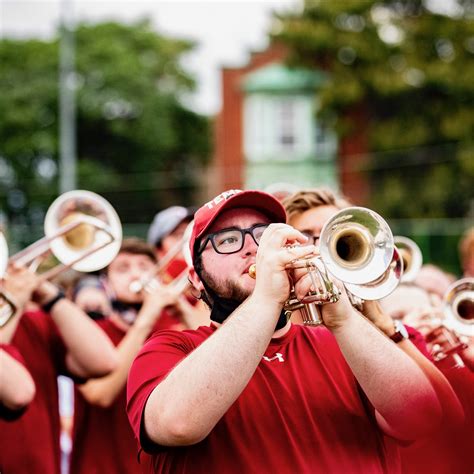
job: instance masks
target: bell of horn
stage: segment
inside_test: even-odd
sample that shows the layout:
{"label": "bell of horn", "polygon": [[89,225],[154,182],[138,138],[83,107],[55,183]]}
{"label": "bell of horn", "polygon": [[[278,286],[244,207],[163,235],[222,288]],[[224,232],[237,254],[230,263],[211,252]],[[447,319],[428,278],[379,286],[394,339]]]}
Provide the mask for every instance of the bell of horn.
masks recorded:
{"label": "bell of horn", "polygon": [[445,326],[461,335],[474,337],[474,278],[464,278],[453,283],[448,289],[443,299],[444,303],[444,313],[445,317],[444,322]]}
{"label": "bell of horn", "polygon": [[320,236],[319,247],[321,257],[328,270],[331,274],[345,283],[364,284],[372,282],[382,276],[393,260],[394,245],[392,232],[384,219],[374,211],[360,207],[350,207],[340,211],[327,222],[323,228]]}
{"label": "bell of horn", "polygon": [[120,248],[122,236],[122,230],[120,220],[114,209],[107,200],[92,191],[76,190],[62,194],[52,203],[47,212],[44,225],[45,235],[50,241],[51,251],[60,262],[66,266],[72,263],[72,268],[81,272],[89,272],[98,270],[104,267],[114,259]]}
{"label": "bell of horn", "polygon": [[409,282],[414,281],[421,268],[423,261],[422,253],[418,245],[412,240],[406,237],[400,236],[394,236],[394,243],[400,252],[403,263],[403,274],[401,280],[403,282]]}

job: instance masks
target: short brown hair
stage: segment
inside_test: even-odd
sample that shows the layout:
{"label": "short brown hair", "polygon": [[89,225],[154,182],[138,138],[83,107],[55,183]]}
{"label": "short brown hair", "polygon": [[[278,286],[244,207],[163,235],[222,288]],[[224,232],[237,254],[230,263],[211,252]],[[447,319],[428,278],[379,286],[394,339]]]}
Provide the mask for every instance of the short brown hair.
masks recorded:
{"label": "short brown hair", "polygon": [[341,210],[352,205],[346,198],[336,196],[336,194],[329,189],[325,188],[314,188],[296,192],[284,200],[282,204],[283,204],[286,210],[289,222],[294,217],[310,209],[316,208],[320,206],[334,206]]}

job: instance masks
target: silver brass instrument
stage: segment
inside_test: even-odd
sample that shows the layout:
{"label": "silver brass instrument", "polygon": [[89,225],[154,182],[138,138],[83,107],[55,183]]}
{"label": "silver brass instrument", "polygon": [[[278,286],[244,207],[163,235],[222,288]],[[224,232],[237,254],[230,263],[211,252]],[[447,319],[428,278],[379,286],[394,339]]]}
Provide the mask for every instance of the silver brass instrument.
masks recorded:
{"label": "silver brass instrument", "polygon": [[[12,315],[16,313],[16,306],[12,298],[0,286],[0,328],[9,320]],[[0,280],[4,277],[6,270],[8,262],[8,248],[6,240],[2,232],[0,230]]]}
{"label": "silver brass instrument", "polygon": [[406,237],[400,236],[395,236],[394,241],[395,245],[400,253],[403,261],[403,274],[400,282],[410,282],[414,281],[422,266],[423,260],[422,253],[418,245],[412,240]]}
{"label": "silver brass instrument", "polygon": [[188,278],[189,268],[193,266],[189,247],[189,243],[194,223],[192,219],[187,226],[182,238],[177,242],[155,266],[152,272],[140,279],[131,282],[129,290],[134,293],[138,293],[144,290],[150,292],[154,291],[161,283],[159,278],[160,274],[164,271],[172,260],[181,252],[187,264],[187,268],[180,273],[169,285],[176,291],[176,294],[181,294],[189,288],[190,284]]}
{"label": "silver brass instrument", "polygon": [[425,337],[428,344],[431,348],[432,356],[437,361],[441,361],[451,355],[454,359],[457,366],[465,366],[459,353],[468,347],[469,342],[469,337],[474,337],[474,278],[464,278],[453,283],[448,289],[443,299],[443,308],[444,318],[439,326],[430,331]]}
{"label": "silver brass instrument", "polygon": [[[14,262],[28,267],[30,271],[39,272],[42,280],[50,280],[66,269],[71,268],[80,272],[89,272],[98,270],[108,265],[116,256],[120,248],[122,237],[122,230],[119,217],[111,205],[102,197],[90,191],[76,190],[62,194],[52,203],[47,212],[44,225],[45,236],[10,258],[9,262]],[[47,259],[52,256],[60,263],[51,267]],[[13,313],[7,318],[0,322],[0,326],[6,323]],[[43,267],[47,267],[45,271],[41,271]]]}
{"label": "silver brass instrument", "polygon": [[340,211],[323,226],[319,241],[319,255],[296,260],[286,267],[290,272],[295,269],[306,268],[310,276],[313,290],[300,301],[296,298],[293,287],[284,308],[287,311],[301,310],[304,325],[321,325],[320,305],[338,301],[341,292],[332,280],[331,276],[341,280],[350,295],[353,303],[356,299],[369,300],[381,299],[391,293],[400,281],[403,265],[401,258],[395,247],[391,230],[383,218],[372,210],[360,207],[350,207]]}

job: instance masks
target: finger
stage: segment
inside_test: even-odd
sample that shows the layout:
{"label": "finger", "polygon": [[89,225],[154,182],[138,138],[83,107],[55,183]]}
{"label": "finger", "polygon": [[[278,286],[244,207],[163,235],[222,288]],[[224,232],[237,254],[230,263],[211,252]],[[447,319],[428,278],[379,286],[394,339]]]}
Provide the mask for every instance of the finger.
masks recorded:
{"label": "finger", "polygon": [[307,242],[308,240],[307,236],[306,236],[294,228],[286,224],[271,224],[265,231],[262,236],[260,243],[265,245],[266,241],[271,241],[275,245],[281,247],[288,244],[288,242],[297,242],[303,244]]}

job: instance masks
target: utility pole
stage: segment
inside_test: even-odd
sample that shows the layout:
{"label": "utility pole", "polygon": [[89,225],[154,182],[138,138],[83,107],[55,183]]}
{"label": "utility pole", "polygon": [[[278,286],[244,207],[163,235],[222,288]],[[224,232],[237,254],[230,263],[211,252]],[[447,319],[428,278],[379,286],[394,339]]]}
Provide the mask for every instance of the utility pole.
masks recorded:
{"label": "utility pole", "polygon": [[72,0],[61,0],[60,4],[61,12],[59,74],[59,133],[60,139],[59,146],[60,156],[59,171],[60,175],[59,184],[59,191],[61,194],[65,192],[76,188],[76,118],[75,95],[75,49],[73,11],[73,7]]}

